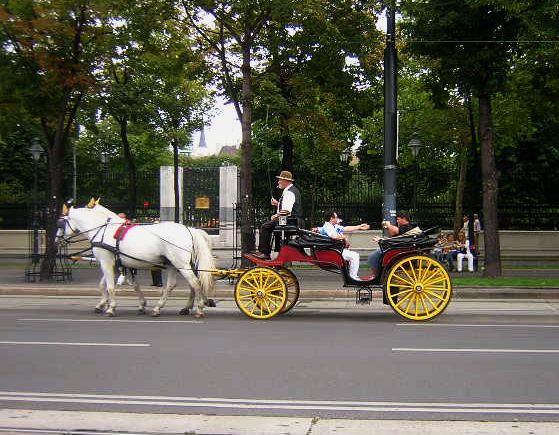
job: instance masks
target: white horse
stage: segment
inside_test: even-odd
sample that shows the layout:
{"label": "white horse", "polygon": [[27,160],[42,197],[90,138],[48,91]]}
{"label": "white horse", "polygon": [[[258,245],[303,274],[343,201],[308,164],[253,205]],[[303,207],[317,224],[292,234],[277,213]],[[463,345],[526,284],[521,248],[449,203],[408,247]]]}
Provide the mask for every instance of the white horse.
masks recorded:
{"label": "white horse", "polygon": [[[211,251],[201,231],[189,228],[179,224],[167,222],[145,226],[139,225],[128,228],[125,234],[117,240],[114,235],[126,220],[117,216],[108,218],[106,211],[84,208],[65,207],[57,235],[58,239],[64,235],[67,240],[79,233],[84,234],[92,243],[94,255],[100,264],[103,275],[100,285],[107,289],[96,307],[96,312],[106,308],[105,314],[114,317],[116,308],[115,287],[115,264],[118,256],[123,267],[138,269],[153,269],[157,267],[167,268],[167,283],[157,304],[154,308],[152,315],[159,316],[171,290],[176,286],[177,270],[181,273],[194,293],[194,298],[190,298],[186,310],[196,305],[196,317],[202,316],[206,295],[213,287],[214,280],[211,272],[215,267]],[[145,299],[136,283],[135,288],[140,298],[140,309],[145,308]]]}
{"label": "white horse", "polygon": [[[125,222],[125,219],[109,209],[100,204],[100,198],[97,199],[91,198],[86,207],[98,211],[109,219],[112,223]],[[138,280],[134,274],[126,274],[126,282],[131,285],[138,296],[139,300],[138,313],[145,314],[146,301]],[[95,308],[95,312],[103,312],[103,309],[106,307],[109,296],[104,276],[103,275],[99,283],[99,288],[102,298]],[[175,278],[171,281],[167,278],[165,286],[163,287],[161,296],[166,301],[171,292],[176,286],[176,271],[174,274]],[[188,315],[193,306],[193,303],[195,298],[194,289],[190,287],[189,298],[185,307],[179,311],[181,315]],[[211,252],[211,240],[208,234],[203,230],[192,228],[188,228],[192,232],[199,232],[203,237]],[[202,297],[203,297],[205,306],[211,307],[215,307],[216,303],[213,299],[209,299],[210,294],[203,292]],[[144,224],[157,233],[158,227],[151,224]],[[159,309],[151,315],[159,315]],[[173,271],[170,275],[173,276]]]}

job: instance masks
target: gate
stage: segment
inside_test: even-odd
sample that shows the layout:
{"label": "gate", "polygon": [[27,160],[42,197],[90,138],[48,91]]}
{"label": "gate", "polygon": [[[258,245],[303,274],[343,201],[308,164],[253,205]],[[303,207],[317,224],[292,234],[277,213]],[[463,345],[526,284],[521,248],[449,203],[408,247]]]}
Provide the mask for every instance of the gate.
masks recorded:
{"label": "gate", "polygon": [[214,167],[204,168],[196,167],[184,167],[183,183],[184,189],[184,213],[183,220],[186,226],[201,228],[205,230],[210,234],[219,234],[219,211],[220,167]]}

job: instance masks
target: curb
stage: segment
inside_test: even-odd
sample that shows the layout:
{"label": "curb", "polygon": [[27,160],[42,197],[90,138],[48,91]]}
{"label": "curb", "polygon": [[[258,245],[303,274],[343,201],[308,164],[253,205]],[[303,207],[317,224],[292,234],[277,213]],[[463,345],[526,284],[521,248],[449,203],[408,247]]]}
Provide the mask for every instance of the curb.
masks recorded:
{"label": "curb", "polygon": [[[458,299],[559,299],[559,288],[501,288],[477,287],[461,288],[454,288],[453,298]],[[42,287],[36,286],[0,286],[0,296],[50,296],[79,297],[88,296],[95,297],[100,295],[98,289],[93,287],[84,287],[72,288],[57,286]],[[355,295],[355,288],[340,287],[336,289],[301,289],[301,299],[353,299]],[[221,299],[234,299],[234,287],[231,285],[226,288],[216,288],[211,297]],[[130,288],[117,288],[117,297],[136,297],[134,290]],[[141,290],[147,298],[156,298],[160,296],[160,289],[145,288]],[[171,293],[171,297],[187,297],[187,289],[176,289]],[[379,290],[374,293],[379,294]]]}

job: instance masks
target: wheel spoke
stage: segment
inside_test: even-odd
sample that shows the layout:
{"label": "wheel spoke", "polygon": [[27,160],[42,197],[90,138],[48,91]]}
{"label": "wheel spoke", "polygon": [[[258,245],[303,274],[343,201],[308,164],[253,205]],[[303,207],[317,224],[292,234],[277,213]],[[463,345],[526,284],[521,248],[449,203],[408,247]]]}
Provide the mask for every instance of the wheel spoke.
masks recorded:
{"label": "wheel spoke", "polygon": [[[430,312],[429,308],[427,308],[427,306],[425,302],[426,295],[424,295],[423,292],[420,296],[421,303],[423,307],[424,315],[428,315]],[[432,307],[435,308],[435,306]]]}
{"label": "wheel spoke", "polygon": [[[390,297],[397,297],[403,294],[409,293],[413,291],[413,289],[411,288],[407,289],[405,289],[394,294],[391,294]],[[395,286],[399,288],[401,287],[399,286]]]}
{"label": "wheel spoke", "polygon": [[445,299],[445,298],[441,296],[436,293],[429,290],[425,290],[425,294],[426,293],[442,301],[446,300]]}
{"label": "wheel spoke", "polygon": [[413,282],[411,281],[406,280],[405,278],[399,275],[394,275],[394,278],[399,280],[407,284],[412,287],[413,287]]}
{"label": "wheel spoke", "polygon": [[397,302],[396,306],[398,307],[412,295],[413,295],[413,292],[409,292],[409,293]]}
{"label": "wheel spoke", "polygon": [[429,302],[433,308],[435,308],[439,305],[437,304],[435,304],[431,298],[430,298],[428,294],[424,294],[424,296]]}

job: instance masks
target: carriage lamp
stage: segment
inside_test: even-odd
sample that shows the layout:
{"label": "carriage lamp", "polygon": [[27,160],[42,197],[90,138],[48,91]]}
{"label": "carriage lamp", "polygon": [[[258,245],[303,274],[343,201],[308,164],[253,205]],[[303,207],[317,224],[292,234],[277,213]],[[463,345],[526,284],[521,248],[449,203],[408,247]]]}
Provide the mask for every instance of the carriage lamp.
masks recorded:
{"label": "carriage lamp", "polygon": [[29,148],[29,152],[34,162],[34,175],[33,198],[32,226],[33,234],[33,251],[31,259],[33,265],[39,264],[40,254],[40,242],[38,216],[37,196],[38,188],[38,178],[37,163],[40,159],[44,151],[39,142],[39,138],[34,137]]}
{"label": "carriage lamp", "polygon": [[31,156],[34,161],[38,161],[41,157],[41,156],[44,151],[40,144],[39,143],[39,139],[35,137],[32,140],[31,146],[29,148],[29,152]]}
{"label": "carriage lamp", "polygon": [[419,138],[417,133],[414,133],[408,145],[415,160],[419,154],[421,148],[423,147],[420,139]]}

